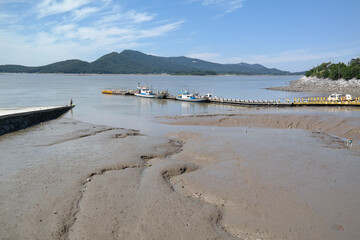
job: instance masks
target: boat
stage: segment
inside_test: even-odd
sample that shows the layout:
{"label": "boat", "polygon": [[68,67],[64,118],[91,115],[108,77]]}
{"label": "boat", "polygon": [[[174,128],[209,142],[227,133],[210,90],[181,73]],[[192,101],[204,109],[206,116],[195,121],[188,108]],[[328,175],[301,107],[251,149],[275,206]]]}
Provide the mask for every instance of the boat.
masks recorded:
{"label": "boat", "polygon": [[208,100],[208,98],[204,96],[200,96],[197,94],[191,93],[188,91],[184,90],[180,92],[181,94],[176,97],[176,100],[192,102],[207,102]]}
{"label": "boat", "polygon": [[342,94],[338,94],[334,93],[330,95],[327,100],[330,101],[351,101],[353,100],[351,95],[350,94],[346,94],[344,97]]}
{"label": "boat", "polygon": [[330,101],[340,101],[340,100],[342,96],[342,94],[338,94],[334,93],[335,94],[331,94],[328,98],[327,100]]}
{"label": "boat", "polygon": [[149,98],[164,98],[166,96],[166,92],[161,92],[156,93],[151,89],[147,86],[143,86],[138,83],[137,90],[134,94],[135,96]]}

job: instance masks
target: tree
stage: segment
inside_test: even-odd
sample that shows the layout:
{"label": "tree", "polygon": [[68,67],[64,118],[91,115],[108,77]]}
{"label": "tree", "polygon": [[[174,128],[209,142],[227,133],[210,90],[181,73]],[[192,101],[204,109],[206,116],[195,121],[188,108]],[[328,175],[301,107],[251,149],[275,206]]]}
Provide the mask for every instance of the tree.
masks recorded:
{"label": "tree", "polygon": [[350,64],[350,66],[360,65],[360,58],[355,58],[357,59],[351,59]]}
{"label": "tree", "polygon": [[328,78],[330,74],[330,71],[328,69],[324,69],[326,70],[322,71],[321,76],[321,78]]}
{"label": "tree", "polygon": [[344,64],[345,63],[332,64],[329,62],[323,63],[313,68],[306,72],[307,77],[311,76],[315,76],[319,78],[329,78],[335,80],[342,78],[349,80],[353,78],[360,79],[360,58],[355,58],[350,61],[348,65]]}

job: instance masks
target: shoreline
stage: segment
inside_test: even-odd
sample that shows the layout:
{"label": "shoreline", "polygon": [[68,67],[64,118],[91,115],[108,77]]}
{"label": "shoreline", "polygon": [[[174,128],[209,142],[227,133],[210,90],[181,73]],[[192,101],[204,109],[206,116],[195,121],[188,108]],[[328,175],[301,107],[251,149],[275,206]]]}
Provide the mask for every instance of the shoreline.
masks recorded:
{"label": "shoreline", "polygon": [[309,92],[327,94],[337,93],[344,94],[350,94],[354,95],[359,94],[360,90],[360,80],[353,79],[349,80],[340,79],[338,80],[325,79],[321,79],[314,77],[306,77],[306,76],[294,81],[290,81],[290,84],[288,86],[270,87],[265,89],[272,90],[280,91],[299,92]]}
{"label": "shoreline", "polygon": [[200,77],[214,77],[218,76],[231,77],[237,77],[235,76],[244,77],[250,77],[254,76],[254,77],[258,76],[279,77],[300,76],[303,76],[301,75],[278,75],[258,74],[249,75],[243,74],[227,74],[207,75],[188,75],[168,74],[160,74],[162,73],[154,74],[140,74],[132,73],[126,74],[106,73],[102,74],[98,73],[31,73],[21,72],[23,73],[17,72],[0,72],[0,74],[30,74],[51,75],[82,75],[86,76],[97,75],[103,76],[101,75],[127,76],[131,75],[136,76],[179,76]]}

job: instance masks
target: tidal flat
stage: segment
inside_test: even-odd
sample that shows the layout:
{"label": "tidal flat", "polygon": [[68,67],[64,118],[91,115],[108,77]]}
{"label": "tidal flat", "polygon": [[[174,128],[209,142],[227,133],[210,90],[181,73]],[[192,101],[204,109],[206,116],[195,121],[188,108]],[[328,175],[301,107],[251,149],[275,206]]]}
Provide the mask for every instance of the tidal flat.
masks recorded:
{"label": "tidal flat", "polygon": [[[189,239],[214,238],[231,239],[231,235],[221,228],[218,221],[221,214],[214,206],[197,202],[176,193],[168,182],[175,175],[184,174],[197,168],[194,164],[173,160],[169,158],[181,150],[182,142],[162,137],[153,137],[145,136],[135,130],[129,130],[104,126],[97,126],[63,118],[0,137],[1,181],[0,235],[2,239],[145,239]],[[157,158],[163,162],[151,165],[148,160]]]}
{"label": "tidal flat", "polygon": [[[0,236],[4,239],[249,239],[360,239],[360,189],[359,185],[360,155],[358,149],[360,121],[356,118],[325,116],[296,116],[276,114],[207,114],[191,116],[160,118],[156,121],[166,124],[193,127],[175,130],[159,137],[150,136],[136,130],[90,124],[67,118],[62,118],[0,137],[0,196],[1,200],[0,217]],[[346,137],[354,139],[352,146],[346,145]]]}

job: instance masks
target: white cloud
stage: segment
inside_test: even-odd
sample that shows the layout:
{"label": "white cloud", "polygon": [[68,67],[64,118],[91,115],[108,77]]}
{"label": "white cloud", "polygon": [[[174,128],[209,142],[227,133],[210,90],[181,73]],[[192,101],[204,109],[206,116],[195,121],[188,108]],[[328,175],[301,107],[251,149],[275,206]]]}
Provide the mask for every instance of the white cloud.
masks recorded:
{"label": "white cloud", "polygon": [[350,56],[357,52],[360,53],[360,47],[354,48],[347,48],[339,50],[333,50],[315,51],[303,49],[297,49],[291,50],[270,54],[247,55],[228,57],[224,57],[223,55],[216,53],[211,53],[207,52],[203,53],[192,53],[185,56],[193,58],[198,58],[204,60],[211,61],[224,64],[236,64],[242,62],[253,64],[257,63],[262,64],[270,64],[274,65],[278,64],[299,62],[314,61],[331,61],[329,60],[335,61],[339,58],[346,56]]}
{"label": "white cloud", "polygon": [[242,3],[244,0],[233,0],[235,1],[230,1],[227,8],[226,13],[229,13],[234,11],[242,7],[243,6]]}
{"label": "white cloud", "polygon": [[117,9],[107,14],[102,18],[96,22],[97,25],[126,23],[129,24],[137,24],[145,22],[148,22],[152,20],[156,17],[156,14],[154,14],[143,12],[139,12],[132,10],[126,11],[122,11],[119,9]]}
{"label": "white cloud", "polygon": [[35,33],[31,36],[25,36],[15,32],[4,31],[0,31],[1,36],[0,41],[0,64],[6,64],[10,63],[34,66],[35,65],[41,65],[66,59],[79,58],[83,60],[92,60],[108,52],[120,49],[130,49],[142,45],[142,41],[155,37],[162,36],[179,28],[183,22],[170,23],[150,28],[142,28],[139,26],[118,27],[114,25],[105,27],[101,26],[82,26],[78,24],[71,23],[62,25],[57,25],[46,31]]}
{"label": "white cloud", "polygon": [[169,32],[179,29],[181,25],[184,21],[178,21],[180,22],[176,22],[167,24],[149,29],[139,31],[138,33],[140,34],[139,37],[142,38],[154,37],[163,35],[168,33]]}
{"label": "white cloud", "polygon": [[153,20],[153,18],[157,15],[155,14],[143,13],[137,12],[133,10],[129,11],[124,14],[125,18],[129,19],[137,23],[145,22]]}
{"label": "white cloud", "polygon": [[[321,52],[302,49],[298,49],[281,52],[267,55],[255,55],[246,57],[246,61],[254,63],[258,63],[260,62],[266,64],[271,64],[282,63],[293,62],[308,61],[319,60],[328,59],[326,60],[334,59],[339,57],[351,55],[356,50],[353,48],[349,49],[345,49],[332,51],[332,50],[325,51]],[[360,48],[357,49],[360,50]]]}
{"label": "white cloud", "polygon": [[209,7],[215,7],[220,9],[226,13],[230,13],[235,11],[243,6],[243,2],[247,0],[190,0],[188,1],[189,3],[196,2],[201,2],[202,4],[203,5]]}
{"label": "white cloud", "polygon": [[73,20],[80,20],[90,15],[91,14],[96,12],[100,10],[99,8],[95,7],[87,7],[85,8],[80,9],[76,10],[75,10],[73,14],[74,18]]}
{"label": "white cloud", "polygon": [[[180,29],[184,21],[173,21],[162,19],[155,21],[157,14],[133,9],[127,9],[111,0],[41,0],[40,4],[29,1],[29,8],[20,7],[14,11],[15,15],[0,10],[0,21],[1,26],[0,31],[0,64],[7,64],[11,63],[31,66],[40,65],[67,59],[77,58],[90,61],[110,51],[118,51],[122,49],[132,49],[144,45],[151,44],[152,38],[163,36],[173,31]],[[11,17],[18,20],[5,25],[1,20]],[[0,0],[0,3],[12,3],[9,1]]]}
{"label": "white cloud", "polygon": [[35,40],[37,46],[43,46],[50,45],[54,44],[57,40],[54,35],[45,32],[41,32],[36,35]]}
{"label": "white cloud", "polygon": [[253,55],[243,56],[244,62],[249,63],[259,63],[267,66],[268,67],[273,67],[294,72],[297,71],[303,71],[308,69],[321,63],[330,61],[335,62],[347,62],[352,58],[357,56],[360,52],[360,48],[358,43],[353,46],[355,47],[348,46],[343,48],[339,48],[338,46],[334,49],[325,49],[321,51],[317,50],[303,49],[298,49],[286,51],[270,54],[257,55]]}
{"label": "white cloud", "polygon": [[60,34],[65,34],[71,31],[76,28],[76,25],[74,24],[67,24],[63,25],[59,25],[53,28],[53,33],[55,34],[62,35]]}
{"label": "white cloud", "polygon": [[53,29],[53,34],[58,34],[57,39],[63,39],[63,41],[92,41],[98,45],[114,44],[119,43],[119,44],[130,43],[140,40],[163,35],[167,33],[175,30],[179,28],[182,22],[176,22],[172,23],[147,29],[143,29],[135,27],[123,27],[123,28],[114,26],[110,27],[109,26],[103,27],[99,26],[89,27],[81,27],[73,25],[69,25],[59,26]]}
{"label": "white cloud", "polygon": [[225,64],[235,64],[243,62],[251,64],[261,64],[266,66],[294,72],[299,71],[303,71],[317,65],[327,61],[338,62],[345,62],[360,55],[360,48],[358,43],[353,43],[354,47],[349,46],[338,50],[328,49],[321,51],[315,51],[308,49],[295,49],[271,54],[251,55],[233,56],[227,57],[222,54],[208,52],[187,54],[186,57],[196,58],[207,61]]}
{"label": "white cloud", "polygon": [[45,17],[51,15],[63,13],[75,10],[89,3],[91,1],[89,0],[64,0],[59,2],[55,0],[43,0],[40,4],[36,5],[39,12],[39,16],[40,18]]}
{"label": "white cloud", "polygon": [[0,13],[0,23],[12,23],[17,20],[16,15],[14,14],[4,13]]}

